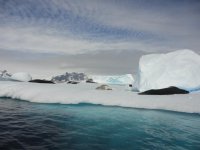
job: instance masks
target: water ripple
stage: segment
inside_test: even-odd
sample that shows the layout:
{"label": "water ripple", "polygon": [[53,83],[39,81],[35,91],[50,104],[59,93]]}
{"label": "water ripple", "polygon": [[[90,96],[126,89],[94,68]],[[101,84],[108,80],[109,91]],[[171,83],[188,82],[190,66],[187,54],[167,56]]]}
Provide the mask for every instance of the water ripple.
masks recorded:
{"label": "water ripple", "polygon": [[172,112],[149,110],[135,109],[131,109],[115,107],[106,107],[94,105],[70,105],[48,104],[40,104],[8,99],[0,99],[0,149],[4,150],[9,149],[17,149],[21,150],[26,149],[36,150],[40,149],[44,150],[57,149],[80,150],[85,149],[89,150],[96,149],[102,150],[109,149],[117,150],[150,149],[161,149],[180,150],[189,149],[193,150],[200,149],[200,116],[195,114],[176,113]]}

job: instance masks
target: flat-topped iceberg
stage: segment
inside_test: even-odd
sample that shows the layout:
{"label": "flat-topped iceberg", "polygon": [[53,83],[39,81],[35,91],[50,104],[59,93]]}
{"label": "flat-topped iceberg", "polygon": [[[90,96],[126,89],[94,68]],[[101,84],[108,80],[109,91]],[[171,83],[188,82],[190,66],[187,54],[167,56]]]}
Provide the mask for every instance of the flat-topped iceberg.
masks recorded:
{"label": "flat-topped iceberg", "polygon": [[172,52],[165,54],[155,54],[145,55],[140,58],[138,72],[136,76],[134,84],[133,89],[141,92],[153,89],[159,89],[166,88],[172,86],[178,87],[182,89],[184,89],[188,91],[191,91],[199,89],[200,85],[200,56],[194,52],[190,50],[184,49],[186,50],[180,50]]}
{"label": "flat-topped iceberg", "polygon": [[95,82],[103,84],[117,84],[121,85],[132,84],[134,80],[133,76],[130,74],[124,74],[126,75],[122,75],[106,76],[101,76],[99,75],[95,76],[91,76],[92,80]]}
{"label": "flat-topped iceberg", "polygon": [[0,97],[11,97],[9,98],[24,100],[32,102],[43,103],[49,103],[72,104],[86,103],[95,104],[99,104],[109,106],[116,106],[137,108],[156,109],[168,110],[181,112],[196,113],[200,113],[200,91],[189,94],[171,95],[138,95],[139,93],[128,90],[126,90],[126,86],[113,85],[109,85],[109,88],[112,88],[112,90],[97,90],[96,88],[100,86],[99,84],[88,84],[83,82],[79,84],[73,85],[75,84],[67,84],[63,83],[59,84],[45,84],[24,82],[0,81]]}

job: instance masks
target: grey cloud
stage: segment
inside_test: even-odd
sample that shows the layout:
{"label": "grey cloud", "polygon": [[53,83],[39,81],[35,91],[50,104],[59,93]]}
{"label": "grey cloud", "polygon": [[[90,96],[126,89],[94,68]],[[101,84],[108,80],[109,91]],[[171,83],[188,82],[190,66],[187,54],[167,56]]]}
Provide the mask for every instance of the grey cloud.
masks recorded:
{"label": "grey cloud", "polygon": [[[122,51],[116,50],[111,51],[91,52],[82,54],[70,55],[57,55],[51,54],[47,55],[43,54],[40,55],[32,53],[27,53],[17,52],[17,56],[14,52],[0,51],[1,66],[8,70],[20,71],[24,70],[25,71],[32,72],[33,74],[37,73],[41,75],[44,74],[52,75],[56,75],[56,73],[63,73],[67,71],[72,72],[72,71],[83,72],[91,74],[120,74],[133,73],[137,71],[138,62],[141,55],[146,54],[146,52],[139,51],[135,50]],[[25,56],[30,55],[27,57]]]}
{"label": "grey cloud", "polygon": [[134,73],[137,69],[138,64],[140,56],[144,54],[146,52],[129,50],[125,51],[119,51],[113,50],[111,51],[105,51],[88,53],[76,55],[67,56],[63,56],[62,59],[60,59],[65,66],[61,65],[62,69],[75,68],[83,68],[87,71],[85,72],[100,74],[119,74]]}

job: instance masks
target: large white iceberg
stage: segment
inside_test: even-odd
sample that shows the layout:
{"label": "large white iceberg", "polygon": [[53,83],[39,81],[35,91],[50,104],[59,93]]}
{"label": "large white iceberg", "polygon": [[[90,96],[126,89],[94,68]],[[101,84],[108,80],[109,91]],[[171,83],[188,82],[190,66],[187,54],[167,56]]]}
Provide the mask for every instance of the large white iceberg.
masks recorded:
{"label": "large white iceberg", "polygon": [[89,77],[92,78],[94,82],[100,83],[103,84],[117,84],[121,85],[132,84],[134,80],[133,76],[130,74],[124,74],[126,75],[122,75],[106,76],[99,76],[101,75],[93,76]]}
{"label": "large white iceberg", "polygon": [[186,50],[180,50],[172,52],[165,54],[155,54],[145,55],[141,57],[139,64],[138,72],[135,79],[134,85],[133,89],[141,92],[152,89],[159,89],[166,88],[171,86],[175,86],[186,90],[191,91],[199,89],[200,85],[200,56],[194,52],[190,50],[184,49]]}
{"label": "large white iceberg", "polygon": [[25,82],[27,82],[31,80],[32,80],[32,79],[31,75],[25,72],[17,72],[19,73],[14,73],[10,78],[14,80]]}

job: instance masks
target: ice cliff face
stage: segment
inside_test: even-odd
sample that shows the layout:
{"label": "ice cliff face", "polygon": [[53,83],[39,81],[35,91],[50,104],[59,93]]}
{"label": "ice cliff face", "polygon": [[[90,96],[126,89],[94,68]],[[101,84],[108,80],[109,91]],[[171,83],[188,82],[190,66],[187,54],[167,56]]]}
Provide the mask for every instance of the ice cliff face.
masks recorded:
{"label": "ice cliff face", "polygon": [[166,88],[171,86],[175,86],[186,90],[191,91],[198,89],[199,89],[200,85],[200,56],[192,51],[187,49],[185,50],[180,50],[172,52],[165,54],[154,54],[146,55],[142,56],[139,63],[139,67],[134,84],[133,89],[141,92],[146,91],[152,89],[159,89]]}
{"label": "ice cliff face", "polygon": [[88,79],[86,75],[83,73],[78,73],[74,72],[70,73],[66,72],[65,74],[56,76],[51,79],[53,82],[58,83],[66,82],[71,81],[83,81]]}

